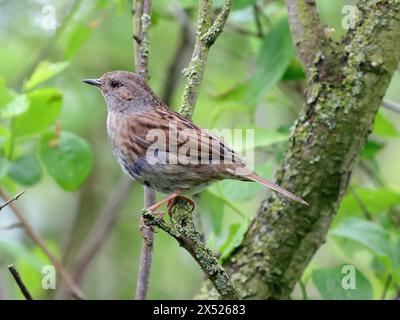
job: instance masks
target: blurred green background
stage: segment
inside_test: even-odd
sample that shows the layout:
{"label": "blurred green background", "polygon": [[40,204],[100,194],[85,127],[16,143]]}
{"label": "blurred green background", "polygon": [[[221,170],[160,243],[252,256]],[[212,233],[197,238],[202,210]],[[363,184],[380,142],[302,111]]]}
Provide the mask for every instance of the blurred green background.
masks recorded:
{"label": "blurred green background", "polygon": [[[133,70],[133,53],[131,1],[115,0],[80,1],[4,0],[0,3],[0,169],[1,189],[11,196],[22,190],[28,191],[16,204],[48,246],[73,274],[80,253],[93,234],[93,228],[110,196],[120,183],[123,174],[112,156],[106,134],[106,107],[101,93],[83,84],[81,79],[98,77],[110,70]],[[302,105],[302,90],[305,80],[288,35],[286,13],[283,1],[237,0],[224,31],[210,51],[207,67],[193,121],[205,128],[255,128],[255,170],[265,177],[272,177],[284,154],[288,135]],[[389,110],[381,109],[372,134],[352,178],[351,187],[345,198],[325,244],[320,248],[293,294],[293,299],[339,299],[362,298],[366,299],[395,298],[400,294],[400,245],[399,239],[400,217],[400,151],[399,114]],[[116,221],[79,284],[90,299],[130,299],[134,297],[141,242],[138,224],[143,202],[142,186],[134,185],[127,199],[123,202]],[[216,184],[197,197],[201,223],[207,243],[224,260],[238,244],[267,191],[255,185],[230,181]],[[190,41],[177,61],[174,57],[182,39],[182,25],[178,17],[183,11],[195,26],[197,1],[185,0],[153,1],[150,56],[149,61],[150,85],[161,96],[165,96],[166,84],[177,83],[169,102],[174,108],[179,109],[184,80],[180,72],[171,75],[172,66],[179,70],[186,66],[192,49]],[[8,207],[0,212],[0,299],[18,299],[22,298],[7,269],[8,263],[15,265],[35,298],[64,298],[65,294],[59,285],[57,292],[42,290],[41,268],[50,262],[16,224],[18,220]],[[162,232],[157,232],[149,299],[181,299],[194,297],[198,291],[204,276],[192,259],[174,240]],[[342,26],[343,7],[355,1],[321,1],[317,2],[328,32],[338,39],[347,32]],[[342,265],[352,265],[358,270],[356,290],[342,290],[340,284]],[[385,99],[400,103],[400,75],[396,73]],[[216,10],[224,1],[214,1]]]}

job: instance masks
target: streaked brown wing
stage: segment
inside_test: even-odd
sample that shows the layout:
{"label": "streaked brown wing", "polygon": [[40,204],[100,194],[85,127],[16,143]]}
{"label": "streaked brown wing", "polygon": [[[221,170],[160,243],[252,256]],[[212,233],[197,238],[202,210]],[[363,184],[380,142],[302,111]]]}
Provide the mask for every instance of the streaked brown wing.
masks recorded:
{"label": "streaked brown wing", "polygon": [[156,142],[159,154],[163,152],[168,154],[169,160],[184,156],[185,160],[193,164],[200,163],[205,164],[226,162],[230,161],[237,164],[243,165],[243,161],[238,157],[232,149],[227,146],[217,137],[204,130],[174,111],[165,106],[138,116],[131,115],[129,121],[131,133],[134,138],[136,143],[146,150]]}

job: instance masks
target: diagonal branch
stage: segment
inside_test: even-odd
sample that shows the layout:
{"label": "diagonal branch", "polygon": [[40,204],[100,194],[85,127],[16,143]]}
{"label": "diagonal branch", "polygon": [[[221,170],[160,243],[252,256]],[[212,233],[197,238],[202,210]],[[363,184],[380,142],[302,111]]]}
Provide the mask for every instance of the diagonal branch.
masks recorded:
{"label": "diagonal branch", "polygon": [[33,299],[25,284],[24,283],[15,267],[12,264],[8,266],[8,268],[9,270],[17,284],[21,292],[27,301],[28,300],[33,300]]}
{"label": "diagonal branch", "polygon": [[191,209],[186,202],[177,202],[173,209],[171,216],[171,224],[166,223],[164,220],[156,218],[154,215],[147,211],[143,211],[143,216],[146,218],[149,225],[154,225],[166,232],[178,241],[178,242],[185,250],[189,252],[213,284],[222,299],[229,300],[235,300],[239,299],[239,296],[229,280],[229,276],[219,264],[217,259],[211,250],[207,248],[205,244],[201,240],[201,235],[197,232],[191,215],[187,215],[187,211]]}
{"label": "diagonal branch", "polygon": [[19,199],[26,191],[21,191],[23,192],[20,192],[12,198],[11,198],[5,202],[5,203],[0,206],[0,211],[11,203]]}
{"label": "diagonal branch", "polygon": [[331,40],[326,35],[324,26],[321,22],[315,0],[286,0],[286,2],[288,13],[288,17],[294,43],[297,53],[303,64],[307,73],[309,73],[309,69],[313,66],[313,63],[318,52],[322,52],[326,51],[327,47],[331,46]]}
{"label": "diagonal branch", "polygon": [[74,276],[75,281],[79,284],[82,280],[89,266],[109,235],[117,220],[121,208],[132,190],[132,180],[127,177],[123,177],[111,193],[99,215],[96,223],[91,230],[88,238],[80,255],[75,269]]}
{"label": "diagonal branch", "polygon": [[[19,220],[23,229],[24,229],[26,233],[32,240],[44,253],[49,259],[61,276],[65,283],[65,284],[76,298],[80,299],[84,299],[84,293],[80,289],[67,271],[62,264],[53,254],[47,247],[44,242],[34,230],[28,221],[14,204],[11,201],[8,205],[11,210],[12,210]],[[5,191],[0,188],[0,196],[4,199],[9,198]]]}

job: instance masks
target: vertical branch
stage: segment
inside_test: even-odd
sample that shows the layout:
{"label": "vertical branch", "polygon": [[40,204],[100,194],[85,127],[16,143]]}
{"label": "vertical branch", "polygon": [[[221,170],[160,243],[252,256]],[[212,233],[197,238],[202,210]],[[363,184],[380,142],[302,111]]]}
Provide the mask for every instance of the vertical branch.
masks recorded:
{"label": "vertical branch", "polygon": [[223,30],[225,24],[229,14],[232,4],[232,0],[225,0],[223,7],[213,23],[211,19],[212,13],[212,0],[199,0],[198,20],[195,44],[191,60],[187,68],[183,72],[187,80],[184,91],[180,113],[186,118],[191,119],[194,110],[205,69],[209,50]]}
{"label": "vertical branch", "polygon": [[[34,230],[28,221],[18,209],[14,206],[13,202],[9,202],[8,205],[20,221],[22,227],[26,233],[32,240],[44,253],[48,257],[55,268],[59,273],[64,281],[66,285],[76,298],[80,299],[84,299],[84,294],[80,289],[67,271],[62,264],[53,254],[47,247],[44,242]],[[0,196],[4,199],[9,198],[3,189],[0,189]]]}
{"label": "vertical branch", "polygon": [[[140,75],[143,79],[148,80],[148,59],[150,43],[149,38],[149,29],[151,22],[151,0],[133,0],[133,25],[134,27],[133,34],[135,53],[135,72]],[[143,241],[141,251],[139,270],[136,291],[136,300],[142,300],[146,299],[148,291],[153,252],[154,234],[151,228],[147,226],[143,226],[142,232],[143,234]],[[147,187],[144,187],[144,201],[145,207],[148,207],[155,203],[155,192]]]}

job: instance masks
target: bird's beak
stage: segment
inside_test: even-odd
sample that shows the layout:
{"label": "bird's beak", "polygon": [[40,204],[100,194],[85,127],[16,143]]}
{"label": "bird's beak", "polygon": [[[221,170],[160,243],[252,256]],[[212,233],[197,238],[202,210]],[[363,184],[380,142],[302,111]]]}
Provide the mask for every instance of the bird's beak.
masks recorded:
{"label": "bird's beak", "polygon": [[84,83],[95,86],[99,87],[101,86],[101,82],[100,79],[87,79],[83,80]]}

